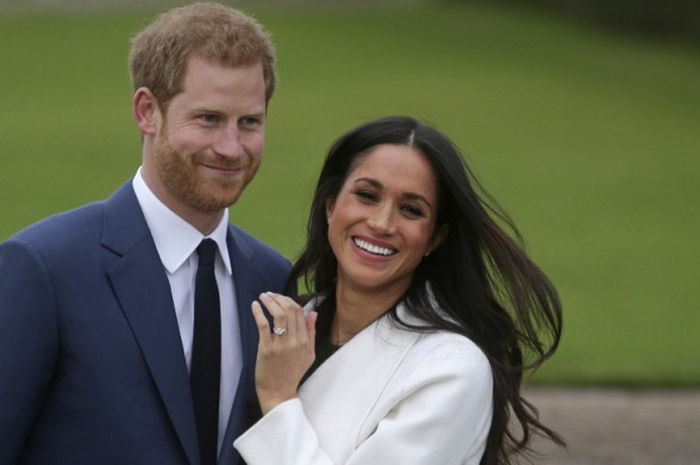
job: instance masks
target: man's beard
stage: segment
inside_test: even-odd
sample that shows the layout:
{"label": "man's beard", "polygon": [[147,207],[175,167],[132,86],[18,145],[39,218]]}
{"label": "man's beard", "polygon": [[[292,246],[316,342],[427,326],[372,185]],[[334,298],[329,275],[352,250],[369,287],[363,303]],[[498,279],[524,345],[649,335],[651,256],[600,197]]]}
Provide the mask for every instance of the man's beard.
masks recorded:
{"label": "man's beard", "polygon": [[[189,155],[184,155],[175,149],[162,133],[158,138],[158,143],[154,149],[156,165],[164,186],[171,194],[190,206],[204,212],[216,212],[228,207],[237,200],[243,189],[254,175],[258,168],[256,168],[243,179],[209,178],[205,181],[197,176],[197,166],[200,160],[206,160],[207,156],[199,151]],[[224,159],[215,161],[216,166],[223,168],[241,168],[240,163],[233,164]]]}

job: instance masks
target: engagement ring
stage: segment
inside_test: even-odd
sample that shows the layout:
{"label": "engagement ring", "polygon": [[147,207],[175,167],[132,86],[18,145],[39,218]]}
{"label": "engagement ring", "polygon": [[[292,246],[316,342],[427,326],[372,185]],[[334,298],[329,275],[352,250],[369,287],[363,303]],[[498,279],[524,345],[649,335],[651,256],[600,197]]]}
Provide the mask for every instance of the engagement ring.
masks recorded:
{"label": "engagement ring", "polygon": [[274,327],[273,329],[273,333],[278,336],[283,336],[286,332],[286,328],[284,327]]}

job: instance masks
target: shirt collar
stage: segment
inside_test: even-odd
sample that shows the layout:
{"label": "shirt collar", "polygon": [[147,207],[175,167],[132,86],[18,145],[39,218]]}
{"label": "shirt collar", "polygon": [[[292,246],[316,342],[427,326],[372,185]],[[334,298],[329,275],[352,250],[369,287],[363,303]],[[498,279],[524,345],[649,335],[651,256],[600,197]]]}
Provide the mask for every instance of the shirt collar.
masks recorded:
{"label": "shirt collar", "polygon": [[232,269],[226,239],[228,228],[228,209],[225,209],[220,222],[211,234],[205,236],[194,227],[162,203],[150,189],[143,178],[140,166],[132,180],[132,185],[150,231],[160,258],[167,271],[172,274],[184,264],[196,249],[199,244],[205,237],[214,240],[217,244],[220,257],[228,274],[232,276]]}

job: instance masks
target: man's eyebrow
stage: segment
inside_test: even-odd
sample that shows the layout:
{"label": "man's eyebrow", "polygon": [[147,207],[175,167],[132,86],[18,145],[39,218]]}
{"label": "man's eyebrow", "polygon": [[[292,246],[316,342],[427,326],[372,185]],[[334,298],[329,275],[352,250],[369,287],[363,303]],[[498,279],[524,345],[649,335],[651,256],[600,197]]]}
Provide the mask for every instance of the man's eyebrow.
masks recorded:
{"label": "man's eyebrow", "polygon": [[223,112],[210,106],[202,105],[198,106],[195,106],[189,109],[190,113],[211,113],[222,114]]}

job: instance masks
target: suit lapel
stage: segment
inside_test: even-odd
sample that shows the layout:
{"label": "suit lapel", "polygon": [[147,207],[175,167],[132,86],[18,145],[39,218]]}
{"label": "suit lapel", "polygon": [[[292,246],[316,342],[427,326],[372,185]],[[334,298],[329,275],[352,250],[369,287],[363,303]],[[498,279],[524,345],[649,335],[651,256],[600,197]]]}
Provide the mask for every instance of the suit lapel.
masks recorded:
{"label": "suit lapel", "polygon": [[236,301],[238,312],[242,357],[243,365],[223,443],[218,463],[222,465],[229,465],[238,463],[240,457],[237,451],[232,447],[232,443],[246,424],[246,411],[254,391],[254,363],[257,352],[258,338],[257,329],[250,310],[250,305],[264,289],[260,286],[265,280],[254,265],[253,252],[246,244],[234,237],[233,231],[230,226],[227,236],[227,244],[231,261],[236,293]]}
{"label": "suit lapel", "polygon": [[107,273],[125,316],[131,327],[179,439],[187,455],[191,465],[199,464],[194,416],[188,375],[168,280],[130,183],[129,181],[105,203],[104,214],[103,245],[119,256],[108,269]]}
{"label": "suit lapel", "polygon": [[230,227],[226,238],[232,265],[233,276],[236,292],[236,299],[241,335],[242,352],[244,367],[254,361],[257,351],[258,338],[257,329],[250,308],[251,302],[257,299],[260,293],[266,290],[261,284],[267,282],[254,264],[253,257],[253,251],[243,243],[234,237]]}

